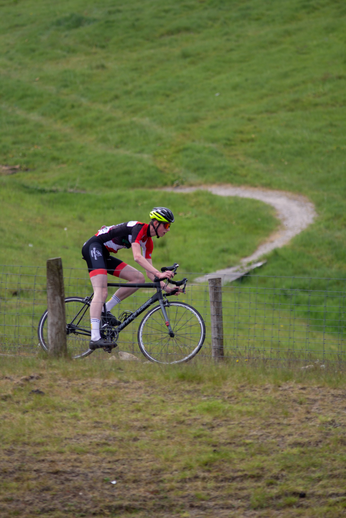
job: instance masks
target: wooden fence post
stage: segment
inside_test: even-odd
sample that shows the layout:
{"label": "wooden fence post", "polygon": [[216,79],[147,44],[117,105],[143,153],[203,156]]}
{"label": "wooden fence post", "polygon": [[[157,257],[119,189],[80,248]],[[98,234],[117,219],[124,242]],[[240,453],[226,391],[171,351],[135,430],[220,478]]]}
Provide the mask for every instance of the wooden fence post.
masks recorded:
{"label": "wooden fence post", "polygon": [[47,260],[47,294],[48,316],[48,346],[49,354],[55,357],[63,357],[67,356],[66,326],[64,286],[62,262],[61,258],[55,258]]}
{"label": "wooden fence post", "polygon": [[223,337],[223,328],[222,305],[222,285],[221,278],[208,278],[209,288],[210,307],[211,319],[212,349],[212,357],[216,360],[220,360],[224,358]]}

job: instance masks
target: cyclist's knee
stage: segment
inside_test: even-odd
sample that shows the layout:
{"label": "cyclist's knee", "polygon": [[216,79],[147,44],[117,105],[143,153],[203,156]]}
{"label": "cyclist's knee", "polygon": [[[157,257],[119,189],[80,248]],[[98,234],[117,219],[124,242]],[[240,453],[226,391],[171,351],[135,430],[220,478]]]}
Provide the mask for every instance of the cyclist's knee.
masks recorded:
{"label": "cyclist's knee", "polygon": [[144,274],[138,271],[137,270],[135,274],[132,282],[137,283],[144,283],[145,281],[145,279]]}
{"label": "cyclist's knee", "polygon": [[94,299],[100,301],[104,302],[107,298],[108,294],[108,287],[94,286]]}

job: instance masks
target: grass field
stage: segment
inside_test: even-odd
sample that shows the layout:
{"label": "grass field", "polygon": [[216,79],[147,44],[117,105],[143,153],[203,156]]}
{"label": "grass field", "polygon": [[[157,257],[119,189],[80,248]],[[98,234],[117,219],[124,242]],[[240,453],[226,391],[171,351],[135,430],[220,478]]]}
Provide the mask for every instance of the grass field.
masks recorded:
{"label": "grass field", "polygon": [[198,364],[182,367],[160,369],[153,365],[117,361],[49,362],[37,359],[28,361],[3,358],[0,367],[1,468],[0,511],[2,516],[47,516],[58,518],[67,516],[210,517],[304,517],[339,518],[344,515],[346,503],[345,484],[345,393],[344,372],[333,369],[307,371],[283,366],[281,370],[252,364],[217,366]]}
{"label": "grass field", "polygon": [[[342,281],[330,282],[331,298],[317,293],[314,303],[329,308],[334,324],[320,332],[317,314],[306,320],[313,304],[310,289],[322,290],[322,278],[346,279],[345,176],[345,31],[346,3],[342,0],[164,0],[92,1],[0,0],[0,227],[2,234],[0,261],[6,273],[15,265],[44,268],[47,258],[60,256],[66,268],[82,268],[80,246],[102,225],[135,219],[146,221],[153,204],[170,206],[177,220],[166,238],[155,243],[154,264],[181,263],[181,272],[204,273],[239,264],[240,259],[251,254],[279,225],[271,208],[253,200],[221,198],[202,191],[184,195],[159,189],[163,187],[225,183],[282,190],[305,195],[314,203],[318,216],[313,224],[287,246],[268,255],[263,276],[278,276],[287,310],[280,313],[273,341],[289,337],[292,299],[310,304],[300,323],[320,343],[338,348],[334,332],[344,317],[342,303],[336,308],[334,301],[345,296]],[[26,518],[79,516],[248,518],[339,518],[345,514],[345,373],[342,363],[302,369],[296,364],[251,361],[253,321],[238,326],[239,346],[246,356],[219,366],[199,360],[187,366],[161,368],[147,363],[100,360],[96,354],[82,362],[55,362],[39,356],[29,359],[2,355],[0,365],[0,515]],[[19,331],[17,310],[27,304],[28,315],[24,327],[32,332],[32,306],[18,286],[21,278],[9,273],[1,288],[0,301]],[[284,277],[297,276],[294,295]],[[43,283],[36,310],[46,306]],[[258,326],[262,339],[268,338],[265,320]],[[250,289],[263,282],[249,278],[243,284]],[[233,304],[235,293],[225,293],[224,304]],[[1,339],[3,343],[17,341],[17,335]],[[121,256],[132,265],[130,253]],[[239,298],[246,301],[246,288]]]}

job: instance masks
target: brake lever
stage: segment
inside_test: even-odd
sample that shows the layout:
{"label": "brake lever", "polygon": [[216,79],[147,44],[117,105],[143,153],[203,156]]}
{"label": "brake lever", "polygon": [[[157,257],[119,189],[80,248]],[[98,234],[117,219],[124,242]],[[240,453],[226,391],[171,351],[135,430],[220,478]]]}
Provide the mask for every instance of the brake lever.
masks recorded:
{"label": "brake lever", "polygon": [[175,276],[177,272],[177,270],[179,266],[179,264],[178,263],[174,263],[172,266],[168,267],[162,267],[161,270],[163,272],[168,271],[166,270],[173,271],[174,275]]}
{"label": "brake lever", "polygon": [[174,285],[178,287],[183,286],[182,293],[185,293],[186,286],[188,279],[186,278],[183,279],[179,281],[176,281],[168,280],[169,283]]}

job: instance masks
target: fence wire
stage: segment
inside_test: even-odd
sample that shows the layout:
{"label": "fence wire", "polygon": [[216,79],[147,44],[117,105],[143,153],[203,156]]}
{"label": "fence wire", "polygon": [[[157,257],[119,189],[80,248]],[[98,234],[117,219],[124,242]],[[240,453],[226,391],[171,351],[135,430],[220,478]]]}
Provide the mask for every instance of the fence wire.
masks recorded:
{"label": "fence wire", "polygon": [[[346,305],[346,279],[329,279],[286,277],[269,277],[252,275],[221,287],[223,331],[222,339],[225,357],[237,359],[263,358],[261,359],[316,361],[346,361],[345,317]],[[32,355],[40,351],[37,335],[38,323],[47,306],[46,267],[2,266],[0,277],[0,354]],[[179,295],[179,299],[193,306],[200,312],[206,323],[206,340],[199,357],[211,358],[212,347],[209,285],[189,282],[186,295]],[[92,290],[88,274],[86,270],[64,268],[65,296],[77,296],[84,297],[91,294]],[[136,336],[140,317],[120,334],[119,349],[139,355]],[[120,304],[115,311],[117,317],[124,311],[135,311],[153,292],[149,290],[140,290]],[[191,280],[198,275],[184,272],[180,276],[186,276]],[[115,288],[109,288],[110,296]]]}

